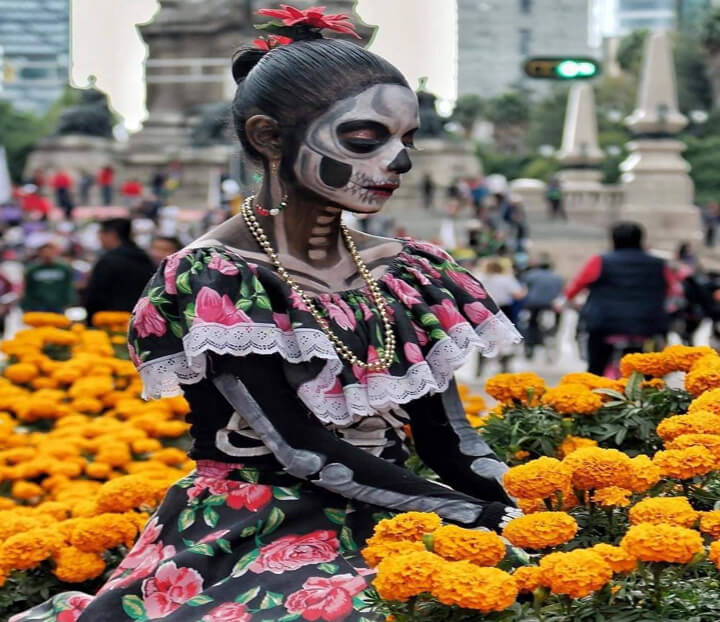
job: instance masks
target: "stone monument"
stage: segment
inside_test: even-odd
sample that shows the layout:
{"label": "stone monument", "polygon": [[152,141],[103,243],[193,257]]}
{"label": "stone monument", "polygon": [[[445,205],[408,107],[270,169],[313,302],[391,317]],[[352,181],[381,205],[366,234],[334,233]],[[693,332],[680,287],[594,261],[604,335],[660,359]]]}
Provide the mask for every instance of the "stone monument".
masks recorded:
{"label": "stone monument", "polygon": [[647,228],[651,244],[669,249],[683,239],[692,240],[700,237],[701,225],[699,209],[693,205],[694,189],[689,173],[690,165],[681,157],[686,145],[673,137],[687,125],[687,118],[678,111],[676,83],[670,38],[667,32],[655,32],[648,36],[644,53],[644,60],[636,109],[626,120],[627,125],[636,137],[628,144],[629,156],[620,166],[622,172],[621,183],[624,196],[619,215],[622,219],[638,220]]}

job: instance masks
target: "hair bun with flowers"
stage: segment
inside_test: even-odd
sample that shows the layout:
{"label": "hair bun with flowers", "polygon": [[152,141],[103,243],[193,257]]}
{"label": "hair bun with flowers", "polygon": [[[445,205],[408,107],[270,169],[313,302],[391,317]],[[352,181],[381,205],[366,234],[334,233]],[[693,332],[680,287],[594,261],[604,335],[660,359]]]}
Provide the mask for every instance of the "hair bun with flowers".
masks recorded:
{"label": "hair bun with flowers", "polygon": [[324,6],[313,7],[303,10],[282,3],[280,9],[259,9],[257,14],[273,18],[273,20],[264,24],[256,25],[256,29],[268,31],[268,36],[259,38],[253,41],[255,48],[264,51],[268,51],[276,47],[287,45],[295,41],[311,40],[323,38],[321,31],[328,30],[360,38],[356,31],[347,14],[334,14],[326,15]]}

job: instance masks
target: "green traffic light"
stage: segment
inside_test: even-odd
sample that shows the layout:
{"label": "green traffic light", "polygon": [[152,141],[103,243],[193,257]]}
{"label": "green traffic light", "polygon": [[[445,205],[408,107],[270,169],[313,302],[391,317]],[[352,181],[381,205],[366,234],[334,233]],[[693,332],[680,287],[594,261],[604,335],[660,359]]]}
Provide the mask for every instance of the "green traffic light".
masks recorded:
{"label": "green traffic light", "polygon": [[566,60],[561,62],[556,66],[555,71],[560,78],[567,79],[584,78],[591,77],[597,73],[597,68],[594,63],[587,61]]}

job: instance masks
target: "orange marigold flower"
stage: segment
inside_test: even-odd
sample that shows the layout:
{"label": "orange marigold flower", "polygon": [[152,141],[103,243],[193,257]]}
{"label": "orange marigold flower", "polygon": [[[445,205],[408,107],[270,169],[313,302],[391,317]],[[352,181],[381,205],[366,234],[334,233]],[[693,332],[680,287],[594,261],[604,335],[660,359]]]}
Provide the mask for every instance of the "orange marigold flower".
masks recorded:
{"label": "orange marigold flower", "polygon": [[589,549],[600,555],[610,566],[614,573],[628,573],[634,571],[637,566],[637,559],[633,556],[624,548],[610,545],[605,543],[600,543]]}
{"label": "orange marigold flower", "polygon": [[39,370],[35,365],[28,363],[16,363],[7,366],[4,371],[4,376],[16,384],[26,384],[38,376]]}
{"label": "orange marigold flower", "polygon": [[578,529],[577,523],[573,517],[563,512],[539,512],[516,518],[510,521],[501,534],[514,545],[522,548],[537,549],[544,549],[556,546],[572,540]]}
{"label": "orange marigold flower", "polygon": [[562,459],[575,451],[579,449],[587,447],[595,447],[599,444],[596,441],[592,439],[574,436],[567,436],[563,441],[558,450],[558,454]]}
{"label": "orange marigold flower", "polygon": [[708,411],[720,415],[720,388],[707,391],[695,398],[691,403],[688,409],[688,414],[692,414],[698,411]]}
{"label": "orange marigold flower", "polygon": [[715,541],[710,544],[708,558],[714,563],[716,567],[720,570],[720,541]]}
{"label": "orange marigold flower", "polygon": [[614,449],[605,449],[594,447],[587,447],[573,452],[563,460],[564,464],[572,470],[572,481],[574,489],[587,490],[617,486],[624,488],[629,488],[631,482],[633,469],[630,459],[626,454]]}
{"label": "orange marigold flower", "polygon": [[681,371],[688,372],[699,359],[707,355],[714,355],[715,353],[713,349],[707,346],[696,346],[675,345],[664,348],[662,355],[671,371]]}
{"label": "orange marigold flower", "polygon": [[0,546],[0,568],[8,569],[23,570],[32,568],[51,556],[62,544],[62,536],[53,530],[45,528],[35,528],[8,537]]}
{"label": "orange marigold flower", "polygon": [[616,381],[587,372],[576,372],[567,374],[561,378],[559,385],[566,385],[570,384],[575,385],[582,385],[589,389],[616,389]]}
{"label": "orange marigold flower", "polygon": [[105,563],[102,557],[95,553],[88,553],[71,546],[60,549],[54,557],[56,566],[53,572],[61,581],[72,583],[80,583],[98,577],[105,569]]}
{"label": "orange marigold flower", "polygon": [[437,514],[420,512],[406,512],[389,519],[383,519],[375,526],[373,539],[377,538],[377,541],[390,540],[421,540],[424,534],[433,532],[441,526],[441,519]]}
{"label": "orange marigold flower", "polygon": [[709,390],[720,388],[720,358],[716,355],[713,357],[704,357],[698,360],[693,366],[691,370],[685,377],[685,387],[687,391],[696,397]]}
{"label": "orange marigold flower", "polygon": [[90,518],[79,520],[75,525],[70,536],[70,543],[82,551],[96,553],[100,553],[121,545],[128,547],[132,545],[137,534],[137,526],[131,515],[107,513]]}
{"label": "orange marigold flower", "polygon": [[592,501],[597,504],[603,507],[627,507],[631,503],[629,498],[633,491],[615,486],[612,486],[604,488],[595,490],[592,496]]}
{"label": "orange marigold flower", "polygon": [[513,571],[512,575],[516,582],[519,592],[524,593],[533,593],[541,584],[541,579],[542,571],[540,567],[536,566],[522,566],[517,568]]}
{"label": "orange marigold flower", "polygon": [[413,552],[421,552],[426,550],[425,546],[422,541],[397,541],[387,540],[374,543],[370,543],[372,538],[368,540],[368,545],[362,551],[362,555],[368,566],[374,568],[383,560],[388,557]]}
{"label": "orange marigold flower", "polygon": [[661,473],[659,468],[653,464],[652,460],[648,456],[641,454],[631,459],[632,474],[629,488],[636,493],[644,493],[658,483],[661,478]]}
{"label": "orange marigold flower", "polygon": [[504,558],[506,553],[505,543],[495,532],[488,532],[466,529],[453,525],[444,525],[433,532],[433,551],[445,559],[452,561],[460,561],[465,560],[481,566],[494,566]]}
{"label": "orange marigold flower", "polygon": [[482,396],[478,395],[470,395],[462,399],[463,403],[464,409],[467,414],[473,415],[477,415],[482,412],[486,410],[486,403]]}
{"label": "orange marigold flower", "polygon": [[541,457],[524,464],[510,468],[504,475],[504,486],[510,495],[520,498],[545,498],[552,497],[556,492],[569,491],[571,487],[571,479],[572,471],[557,459],[546,457]]}
{"label": "orange marigold flower", "polygon": [[711,452],[717,461],[720,461],[720,434],[683,434],[666,443],[667,449],[684,449],[688,447],[697,446],[704,447]]}
{"label": "orange marigold flower", "polygon": [[25,312],[22,317],[22,321],[26,326],[37,327],[49,326],[59,328],[67,328],[72,322],[65,316],[60,314],[48,312]]}
{"label": "orange marigold flower", "polygon": [[540,565],[543,583],[548,586],[553,593],[567,595],[573,598],[582,598],[604,587],[612,579],[612,571],[611,567],[600,554],[591,550],[578,549],[567,553],[556,553],[540,560]]}
{"label": "orange marigold flower", "polygon": [[11,490],[11,494],[14,498],[22,500],[29,500],[41,497],[44,493],[43,489],[38,485],[36,483],[19,480],[14,482]]}
{"label": "orange marigold flower", "polygon": [[98,493],[95,501],[99,512],[126,512],[136,508],[154,506],[156,499],[156,489],[148,479],[138,475],[130,475],[111,480],[103,484]]}
{"label": "orange marigold flower", "polygon": [[712,510],[714,511],[700,512],[700,523],[699,527],[701,532],[705,533],[716,539],[720,537],[720,510]]}
{"label": "orange marigold flower", "polygon": [[438,556],[428,551],[421,551],[387,557],[378,564],[377,575],[373,583],[379,594],[385,600],[403,601],[428,591],[432,588],[434,576],[444,574],[447,562]]}
{"label": "orange marigold flower", "polygon": [[710,411],[696,411],[691,414],[671,416],[660,422],[657,427],[657,433],[665,442],[669,441],[679,436],[692,433],[699,434],[720,434],[720,415]]}
{"label": "orange marigold flower", "polygon": [[620,371],[623,377],[629,377],[633,372],[638,372],[644,375],[648,375],[656,377],[662,377],[673,371],[671,362],[661,353],[633,353],[624,355],[620,362]]}
{"label": "orange marigold flower", "polygon": [[485,385],[485,391],[492,397],[498,401],[505,404],[519,403],[524,404],[536,404],[545,391],[546,387],[544,380],[536,374],[527,372],[525,373],[504,373],[498,374],[488,380]]}
{"label": "orange marigold flower", "polygon": [[667,524],[690,527],[698,520],[698,514],[692,507],[686,497],[652,497],[641,500],[629,510],[629,519],[632,524],[648,523],[653,524]]}
{"label": "orange marigold flower", "polygon": [[518,590],[516,583],[512,576],[505,572],[496,568],[483,568],[466,561],[448,562],[434,577],[431,594],[443,604],[476,610],[486,613],[503,611],[512,605],[517,598]]}
{"label": "orange marigold flower", "polygon": [[583,385],[577,384],[564,384],[555,388],[549,389],[544,393],[541,399],[542,404],[547,405],[560,414],[570,414],[589,415],[594,414],[601,408],[603,403],[602,398],[599,394],[593,392]]}
{"label": "orange marigold flower", "polygon": [[683,480],[692,478],[699,475],[705,475],[715,468],[716,461],[712,453],[704,447],[696,446],[692,446],[684,449],[677,449],[661,451],[657,452],[653,458],[653,462],[660,470],[664,477]]}
{"label": "orange marigold flower", "polygon": [[687,528],[675,525],[642,523],[631,527],[621,541],[621,547],[640,560],[646,562],[663,562],[687,564],[695,554],[700,553],[704,550],[702,537],[698,532]]}

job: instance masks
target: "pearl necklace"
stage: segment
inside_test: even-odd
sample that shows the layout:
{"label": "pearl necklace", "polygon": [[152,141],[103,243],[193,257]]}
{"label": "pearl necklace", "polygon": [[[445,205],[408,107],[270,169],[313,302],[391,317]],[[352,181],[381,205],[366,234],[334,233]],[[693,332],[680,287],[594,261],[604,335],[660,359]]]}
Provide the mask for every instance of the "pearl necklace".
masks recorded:
{"label": "pearl necklace", "polygon": [[366,362],[359,359],[352,351],[333,331],[328,322],[318,311],[312,298],[295,282],[279,260],[279,256],[273,248],[252,210],[254,195],[249,197],[243,202],[242,213],[245,223],[262,249],[266,253],[279,275],[295,293],[299,295],[324,333],[330,340],[340,356],[351,364],[370,371],[385,371],[392,365],[395,354],[395,337],[387,308],[387,303],[371,273],[363,261],[347,227],[341,223],[340,227],[345,244],[361,276],[367,285],[371,297],[377,309],[383,324],[385,339],[385,347],[379,359],[373,362]]}

